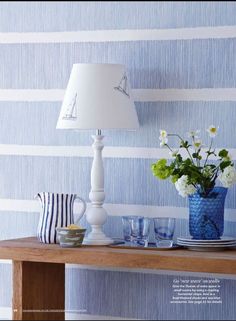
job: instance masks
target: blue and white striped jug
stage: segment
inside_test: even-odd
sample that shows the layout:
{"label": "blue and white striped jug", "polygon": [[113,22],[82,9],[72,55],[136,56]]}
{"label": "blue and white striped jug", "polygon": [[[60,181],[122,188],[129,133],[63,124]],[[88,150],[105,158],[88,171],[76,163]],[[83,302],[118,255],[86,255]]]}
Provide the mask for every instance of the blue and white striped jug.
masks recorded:
{"label": "blue and white striped jug", "polygon": [[75,200],[79,200],[82,204],[82,209],[78,216],[77,222],[79,221],[85,212],[86,208],[86,202],[75,194],[67,194],[44,192],[40,192],[35,196],[41,203],[42,209],[40,215],[37,232],[37,236],[40,242],[51,244],[52,243],[58,243],[57,236],[56,227],[66,227],[74,223],[74,217],[73,206]]}

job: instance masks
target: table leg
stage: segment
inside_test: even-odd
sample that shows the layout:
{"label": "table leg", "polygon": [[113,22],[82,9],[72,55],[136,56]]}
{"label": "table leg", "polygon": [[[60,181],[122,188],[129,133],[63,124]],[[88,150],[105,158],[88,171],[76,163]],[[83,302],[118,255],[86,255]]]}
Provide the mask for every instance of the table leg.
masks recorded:
{"label": "table leg", "polygon": [[13,320],[65,320],[65,264],[18,261],[13,261]]}

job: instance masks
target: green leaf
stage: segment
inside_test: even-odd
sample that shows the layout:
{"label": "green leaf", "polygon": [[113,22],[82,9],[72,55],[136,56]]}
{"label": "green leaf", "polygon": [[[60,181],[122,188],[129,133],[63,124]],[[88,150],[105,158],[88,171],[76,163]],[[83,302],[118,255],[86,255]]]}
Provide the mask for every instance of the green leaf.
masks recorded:
{"label": "green leaf", "polygon": [[184,162],[183,160],[183,164],[186,166],[188,166],[192,165],[192,160],[191,162],[190,158],[187,158]]}
{"label": "green leaf", "polygon": [[181,141],[180,147],[182,147],[187,149],[192,145],[189,145],[188,141]]}
{"label": "green leaf", "polygon": [[219,153],[218,156],[221,156],[219,157],[224,158],[228,156],[228,151],[226,149],[222,149]]}
{"label": "green leaf", "polygon": [[176,157],[176,161],[180,163],[181,161],[182,163],[182,157],[179,153]]}
{"label": "green leaf", "polygon": [[216,165],[212,164],[211,164],[207,165],[207,166],[213,169],[216,168]]}
{"label": "green leaf", "polygon": [[226,167],[230,166],[232,162],[230,161],[224,161],[220,163],[220,168],[222,172]]}
{"label": "green leaf", "polygon": [[180,169],[179,168],[175,168],[172,172],[172,175],[175,176],[177,175],[180,176],[179,173],[180,175]]}

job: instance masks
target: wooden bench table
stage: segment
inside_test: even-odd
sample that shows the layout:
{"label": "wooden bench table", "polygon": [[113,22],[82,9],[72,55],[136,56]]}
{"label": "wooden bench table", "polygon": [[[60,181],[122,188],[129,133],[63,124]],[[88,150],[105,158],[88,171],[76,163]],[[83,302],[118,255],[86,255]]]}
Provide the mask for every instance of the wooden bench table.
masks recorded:
{"label": "wooden bench table", "polygon": [[197,252],[180,249],[169,251],[112,248],[103,246],[99,247],[85,246],[78,248],[62,248],[58,245],[50,245],[39,243],[36,238],[25,238],[21,239],[0,241],[0,259],[4,259],[13,260],[13,320],[65,320],[65,264],[81,264],[102,267],[110,267],[142,269],[164,270],[229,274],[236,274],[236,250],[231,250],[220,252]]}

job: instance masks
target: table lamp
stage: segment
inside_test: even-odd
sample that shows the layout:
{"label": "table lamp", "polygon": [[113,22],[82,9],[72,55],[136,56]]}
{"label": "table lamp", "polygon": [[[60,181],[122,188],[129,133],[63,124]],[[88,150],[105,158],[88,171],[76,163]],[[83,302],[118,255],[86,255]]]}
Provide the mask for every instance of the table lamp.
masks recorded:
{"label": "table lamp", "polygon": [[92,136],[94,142],[92,146],[94,151],[94,157],[91,172],[91,190],[89,194],[91,204],[86,213],[86,218],[91,227],[91,231],[84,240],[84,243],[90,245],[105,245],[113,243],[112,239],[106,236],[102,229],[107,219],[107,211],[102,207],[105,199],[104,184],[104,173],[102,155],[104,137],[101,133],[101,129],[135,129],[139,127],[138,119],[135,107],[130,90],[126,72],[124,66],[119,64],[74,64],[70,76],[57,124],[57,129],[95,129],[97,134]]}

